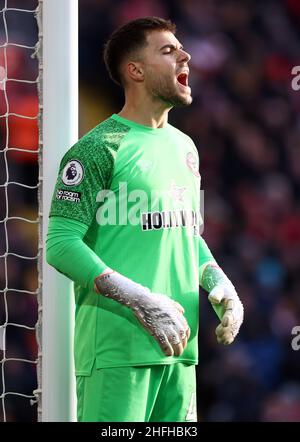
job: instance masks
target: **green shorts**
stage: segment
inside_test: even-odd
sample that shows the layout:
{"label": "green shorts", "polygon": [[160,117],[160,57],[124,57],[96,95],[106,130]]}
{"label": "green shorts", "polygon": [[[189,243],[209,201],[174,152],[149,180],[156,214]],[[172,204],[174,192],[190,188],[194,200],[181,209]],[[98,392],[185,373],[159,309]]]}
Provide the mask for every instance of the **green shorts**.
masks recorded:
{"label": "green shorts", "polygon": [[195,365],[189,365],[182,363],[174,363],[176,364],[132,367],[123,367],[96,369],[95,364],[91,376],[76,376],[77,394],[77,418],[79,422],[197,422],[196,405],[196,382]]}

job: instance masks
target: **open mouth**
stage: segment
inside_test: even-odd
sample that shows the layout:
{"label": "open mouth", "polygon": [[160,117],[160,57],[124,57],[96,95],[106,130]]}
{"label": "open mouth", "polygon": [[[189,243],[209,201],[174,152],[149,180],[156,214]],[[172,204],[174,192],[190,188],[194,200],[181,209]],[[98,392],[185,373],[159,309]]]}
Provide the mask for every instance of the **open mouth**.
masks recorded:
{"label": "open mouth", "polygon": [[188,74],[186,73],[181,73],[177,76],[177,80],[182,86],[187,87],[188,87]]}

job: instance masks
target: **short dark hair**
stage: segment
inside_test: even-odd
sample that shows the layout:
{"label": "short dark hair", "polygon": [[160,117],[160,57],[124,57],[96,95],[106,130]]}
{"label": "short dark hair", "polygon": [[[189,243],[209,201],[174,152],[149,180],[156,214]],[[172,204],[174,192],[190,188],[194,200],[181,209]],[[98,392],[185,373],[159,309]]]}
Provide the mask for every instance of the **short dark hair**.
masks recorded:
{"label": "short dark hair", "polygon": [[147,33],[158,30],[159,31],[169,31],[175,34],[176,32],[176,25],[169,20],[150,16],[152,17],[146,17],[133,20],[123,25],[114,31],[107,42],[104,47],[104,61],[111,79],[120,86],[123,82],[120,69],[121,64],[125,57],[140,49],[147,44]]}

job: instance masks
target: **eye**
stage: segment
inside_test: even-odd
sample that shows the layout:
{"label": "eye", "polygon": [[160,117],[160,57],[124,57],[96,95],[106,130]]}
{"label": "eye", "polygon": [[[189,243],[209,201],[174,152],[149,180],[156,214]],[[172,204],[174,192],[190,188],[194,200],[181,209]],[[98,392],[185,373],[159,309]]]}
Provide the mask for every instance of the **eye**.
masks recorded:
{"label": "eye", "polygon": [[174,52],[176,48],[175,48],[171,46],[170,47],[166,47],[163,52],[164,55],[173,53]]}

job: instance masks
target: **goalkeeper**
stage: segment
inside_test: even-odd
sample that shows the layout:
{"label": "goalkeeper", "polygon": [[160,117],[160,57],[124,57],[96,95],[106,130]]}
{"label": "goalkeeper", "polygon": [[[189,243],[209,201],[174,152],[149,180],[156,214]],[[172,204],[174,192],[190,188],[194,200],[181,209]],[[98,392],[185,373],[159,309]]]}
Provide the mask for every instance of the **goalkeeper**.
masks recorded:
{"label": "goalkeeper", "polygon": [[196,421],[196,385],[195,366],[198,362],[198,300],[199,284],[206,290],[220,321],[216,329],[217,342],[227,345],[233,342],[243,320],[243,308],[233,285],[217,264],[199,232],[201,218],[199,212],[200,190],[199,160],[196,147],[190,138],[168,123],[168,112],[174,107],[191,105],[191,90],[188,84],[190,55],[184,51],[175,34],[175,24],[153,16],[129,22],[115,31],[105,46],[104,57],[110,78],[123,87],[125,94],[125,105],[119,114],[114,114],[83,137],[66,153],[61,162],[51,208],[47,244],[47,261],[74,282],[76,308],[74,353],[76,374],[78,421],[114,422],[137,421]]}

